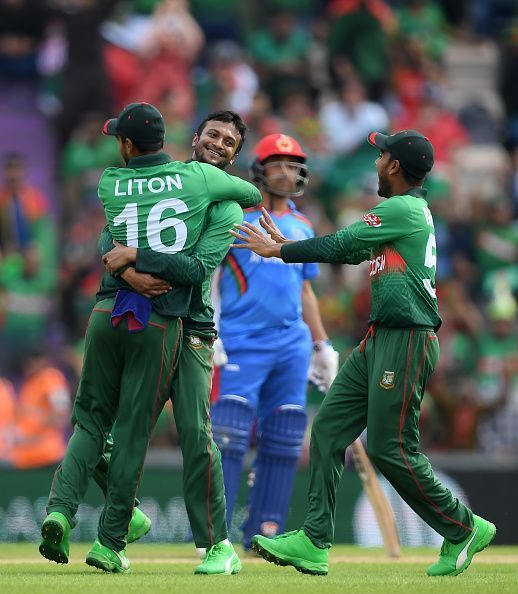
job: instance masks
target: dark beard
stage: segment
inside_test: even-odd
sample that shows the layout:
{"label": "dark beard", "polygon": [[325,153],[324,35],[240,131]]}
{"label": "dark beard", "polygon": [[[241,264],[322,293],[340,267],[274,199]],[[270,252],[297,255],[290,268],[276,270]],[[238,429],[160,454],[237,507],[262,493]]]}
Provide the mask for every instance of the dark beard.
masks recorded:
{"label": "dark beard", "polygon": [[378,190],[377,192],[380,197],[386,198],[391,195],[390,194],[390,187],[386,180],[379,178],[378,181]]}

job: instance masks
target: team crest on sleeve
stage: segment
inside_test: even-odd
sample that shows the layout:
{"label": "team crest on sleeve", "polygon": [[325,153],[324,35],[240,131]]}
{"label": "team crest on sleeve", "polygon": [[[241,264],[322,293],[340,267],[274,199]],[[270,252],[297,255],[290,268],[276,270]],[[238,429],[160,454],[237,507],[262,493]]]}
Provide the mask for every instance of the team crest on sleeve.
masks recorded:
{"label": "team crest on sleeve", "polygon": [[380,386],[385,389],[390,389],[394,388],[395,384],[395,372],[389,371],[384,371],[383,374],[382,378],[380,382]]}
{"label": "team crest on sleeve", "polygon": [[381,219],[376,215],[372,213],[366,213],[362,218],[363,221],[368,225],[374,227],[380,227],[381,225]]}

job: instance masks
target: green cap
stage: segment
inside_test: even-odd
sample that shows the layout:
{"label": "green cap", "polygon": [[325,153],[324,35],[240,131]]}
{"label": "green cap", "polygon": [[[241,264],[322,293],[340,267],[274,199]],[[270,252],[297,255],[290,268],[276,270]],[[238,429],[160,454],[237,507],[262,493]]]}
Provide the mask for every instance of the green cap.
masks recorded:
{"label": "green cap", "polygon": [[432,169],[434,162],[434,154],[433,147],[429,139],[416,130],[404,130],[391,135],[386,135],[379,132],[371,132],[368,137],[368,142],[372,145],[379,149],[390,153],[392,157],[400,162],[402,168],[409,174],[416,178],[421,179]]}
{"label": "green cap", "polygon": [[103,126],[103,133],[106,135],[119,136],[119,135],[137,142],[146,143],[155,143],[163,141],[165,133],[164,119],[158,109],[151,104],[143,102],[144,103],[132,103],[126,106],[121,112],[117,118],[108,119]]}

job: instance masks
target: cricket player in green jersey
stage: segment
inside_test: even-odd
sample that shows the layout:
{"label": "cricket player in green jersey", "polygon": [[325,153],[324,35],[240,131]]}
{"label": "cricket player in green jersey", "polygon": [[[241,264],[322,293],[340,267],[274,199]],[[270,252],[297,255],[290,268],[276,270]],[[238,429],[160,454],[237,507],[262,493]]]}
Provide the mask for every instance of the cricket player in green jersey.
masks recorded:
{"label": "cricket player in green jersey", "polygon": [[[195,543],[198,549],[205,549],[203,562],[195,569],[195,573],[236,573],[241,567],[239,559],[227,539],[226,510],[220,453],[212,438],[209,414],[209,401],[216,333],[210,296],[210,277],[225,256],[233,239],[228,231],[236,223],[242,222],[243,212],[236,202],[226,201],[210,206],[202,235],[189,257],[172,254],[162,254],[146,248],[131,248],[119,244],[113,249],[112,237],[108,229],[104,230],[100,240],[104,263],[112,274],[129,265],[121,275],[136,291],[145,294],[155,289],[156,276],[172,283],[194,285],[188,314],[183,320],[183,345],[170,394],[183,456],[183,475],[184,497]],[[233,163],[245,139],[246,127],[239,115],[231,111],[222,111],[209,114],[200,125],[194,137],[192,159],[224,169]],[[128,543],[149,530],[151,522],[136,506],[128,534]],[[94,474],[94,478],[105,493],[110,452],[110,448],[104,455]]]}
{"label": "cricket player in green jersey", "polygon": [[[134,291],[121,289],[115,278],[113,285],[104,282],[89,321],[86,337],[84,363],[73,412],[74,431],[64,459],[55,474],[47,508],[48,515],[42,526],[41,555],[58,562],[67,562],[70,529],[74,526],[77,507],[100,460],[108,433],[113,428],[114,444],[108,473],[106,501],[99,523],[99,536],[87,557],[87,563],[105,570],[128,572],[130,563],[125,554],[126,537],[151,431],[169,393],[181,348],[182,332],[181,318],[188,314],[192,287],[179,284],[164,290],[151,301],[141,299]],[[154,106],[146,103],[134,103],[126,107],[119,116],[106,122],[103,133],[116,136],[121,154],[128,166],[124,168],[108,168],[100,178],[99,196],[104,207],[110,232],[117,241],[135,248],[144,247],[165,254],[191,251],[200,237],[207,210],[212,203],[234,199],[244,206],[252,206],[261,201],[260,193],[253,185],[225,173],[210,164],[173,162],[162,150],[165,129],[162,116]]]}
{"label": "cricket player in green jersey", "polygon": [[333,541],[336,493],[343,469],[345,450],[367,427],[369,456],[402,497],[420,517],[445,538],[439,558],[426,572],[432,576],[457,575],[468,567],[474,555],[492,542],[497,530],[493,524],[475,515],[437,480],[426,456],[419,452],[419,414],[427,380],[437,364],[440,349],[435,331],[441,326],[435,290],[436,244],[433,219],[421,184],[433,165],[433,147],[419,131],[407,130],[388,136],[373,131],[368,141],[379,150],[376,166],[379,181],[378,194],[386,199],[350,226],[331,235],[290,243],[282,237],[265,213],[260,223],[269,235],[246,223],[237,227],[242,233],[232,233],[245,243],[234,248],[247,247],[263,257],[280,257],[286,262],[328,262],[352,264],[369,259],[372,291],[372,309],[369,328],[363,341],[348,357],[327,394],[313,424],[310,454],[309,510],[302,529],[270,539],[257,535],[252,542],[256,551],[267,560],[294,567],[304,573],[324,575],[328,573],[328,550]]}

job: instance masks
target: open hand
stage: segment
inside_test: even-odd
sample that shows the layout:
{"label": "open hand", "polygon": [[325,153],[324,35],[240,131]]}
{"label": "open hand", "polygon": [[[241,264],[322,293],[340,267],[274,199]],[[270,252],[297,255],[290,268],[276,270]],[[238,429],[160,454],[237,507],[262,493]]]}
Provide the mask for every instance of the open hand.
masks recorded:
{"label": "open hand", "polygon": [[242,225],[238,224],[234,225],[234,230],[228,231],[243,243],[234,243],[231,247],[235,249],[249,249],[255,253],[266,258],[273,257],[280,257],[281,244],[277,243],[268,235],[264,233],[258,228],[248,222],[244,221]]}
{"label": "open hand", "polygon": [[288,241],[286,237],[282,235],[281,231],[275,224],[267,210],[262,206],[262,216],[258,219],[261,226],[275,242],[280,244],[285,243]]}
{"label": "open hand", "polygon": [[137,249],[133,247],[125,246],[113,239],[114,248],[103,256],[102,260],[108,272],[112,274],[116,273],[119,269],[128,264],[135,263],[137,255]]}

